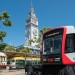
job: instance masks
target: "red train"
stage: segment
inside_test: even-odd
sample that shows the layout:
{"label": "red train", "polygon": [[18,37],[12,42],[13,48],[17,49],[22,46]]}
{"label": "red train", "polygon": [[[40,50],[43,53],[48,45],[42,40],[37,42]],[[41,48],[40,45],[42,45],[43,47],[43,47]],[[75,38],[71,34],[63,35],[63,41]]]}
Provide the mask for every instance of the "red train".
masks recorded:
{"label": "red train", "polygon": [[[55,28],[48,31],[43,34],[42,43],[42,49],[40,53],[41,61],[41,65],[36,65],[37,67],[36,69],[33,65],[32,70],[32,71],[30,75],[33,75],[31,74],[36,75],[33,73],[36,73],[38,75],[75,75],[75,30],[74,26],[60,26],[62,27]],[[30,73],[30,69],[31,69],[30,67],[29,71]]]}
{"label": "red train", "polygon": [[74,47],[75,43],[75,28],[72,26],[64,26],[62,27],[56,28],[49,31],[45,33],[44,33],[43,37],[42,52],[42,61],[44,64],[47,63],[45,64],[49,63],[50,65],[50,63],[54,64],[52,63],[56,64],[60,63],[61,64],[75,64],[75,45]]}
{"label": "red train", "polygon": [[[51,30],[46,32],[43,34],[42,47],[42,53],[41,57],[42,63],[42,75],[62,75],[62,74],[65,75],[73,75],[74,74],[75,75],[75,71],[74,73],[75,68],[74,63],[75,65],[75,30],[74,26],[60,26],[62,27],[55,28]],[[72,73],[70,74],[70,73],[72,69],[73,74]],[[59,74],[60,72],[61,74]]]}

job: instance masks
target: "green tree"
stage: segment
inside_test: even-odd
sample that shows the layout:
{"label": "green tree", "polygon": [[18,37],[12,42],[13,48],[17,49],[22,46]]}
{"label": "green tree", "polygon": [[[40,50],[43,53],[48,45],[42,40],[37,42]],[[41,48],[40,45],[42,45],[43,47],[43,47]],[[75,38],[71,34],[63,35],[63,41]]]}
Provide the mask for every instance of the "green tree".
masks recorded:
{"label": "green tree", "polygon": [[8,45],[7,45],[4,50],[5,51],[15,51],[16,53],[16,48],[14,46]]}
{"label": "green tree", "polygon": [[31,45],[34,41],[35,40],[31,39],[29,41],[29,45]]}
{"label": "green tree", "polygon": [[3,37],[5,37],[6,33],[7,32],[0,31],[0,41],[3,41]]}
{"label": "green tree", "polygon": [[1,13],[0,16],[0,20],[2,21],[3,25],[7,26],[11,26],[12,25],[12,21],[9,19],[10,17],[9,13],[5,11]]}
{"label": "green tree", "polygon": [[[12,25],[12,21],[10,19],[10,14],[9,16],[8,12],[4,11],[5,12],[0,13],[0,20],[3,24],[4,26],[8,27]],[[0,31],[0,50],[4,50],[2,49],[5,48],[6,44],[4,42],[3,44],[3,39],[6,35],[6,32],[1,30]],[[2,26],[1,24],[0,27]]]}
{"label": "green tree", "polygon": [[27,47],[21,46],[17,49],[18,52],[22,52],[29,53],[30,51],[31,50]]}
{"label": "green tree", "polygon": [[7,45],[6,43],[1,43],[0,46],[0,51],[3,51]]}

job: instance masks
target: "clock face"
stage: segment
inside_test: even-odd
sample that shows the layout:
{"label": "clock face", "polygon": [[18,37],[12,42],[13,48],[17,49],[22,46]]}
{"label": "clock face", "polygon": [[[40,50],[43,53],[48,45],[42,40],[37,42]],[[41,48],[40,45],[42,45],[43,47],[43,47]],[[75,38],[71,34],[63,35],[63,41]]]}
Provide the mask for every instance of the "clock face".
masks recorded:
{"label": "clock face", "polygon": [[32,22],[35,24],[37,24],[37,20],[33,19]]}
{"label": "clock face", "polygon": [[36,36],[37,34],[37,29],[33,29],[33,35]]}
{"label": "clock face", "polygon": [[27,34],[29,35],[30,34],[30,30],[27,30]]}

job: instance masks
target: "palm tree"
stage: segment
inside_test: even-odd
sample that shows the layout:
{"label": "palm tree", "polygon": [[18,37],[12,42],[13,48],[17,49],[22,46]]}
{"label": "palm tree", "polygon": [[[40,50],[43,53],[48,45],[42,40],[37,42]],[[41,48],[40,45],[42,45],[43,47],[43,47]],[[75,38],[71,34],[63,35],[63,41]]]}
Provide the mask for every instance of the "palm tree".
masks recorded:
{"label": "palm tree", "polygon": [[48,28],[44,27],[44,28],[40,30],[40,31],[39,37],[43,37],[41,36],[47,31],[52,29],[53,28]]}
{"label": "palm tree", "polygon": [[35,45],[39,48],[40,48],[42,40],[42,37],[45,32],[52,29],[53,28],[48,28],[44,27],[44,28],[40,30],[39,38],[36,38],[36,43],[37,41],[38,45]]}

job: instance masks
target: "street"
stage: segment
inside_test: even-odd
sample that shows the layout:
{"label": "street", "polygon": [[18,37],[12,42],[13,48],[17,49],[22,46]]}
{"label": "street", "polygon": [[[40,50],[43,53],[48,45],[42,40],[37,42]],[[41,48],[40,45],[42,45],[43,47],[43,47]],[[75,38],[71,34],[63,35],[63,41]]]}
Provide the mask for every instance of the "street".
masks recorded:
{"label": "street", "polygon": [[25,70],[24,69],[20,69],[18,70],[2,70],[0,71],[0,75],[25,75]]}

